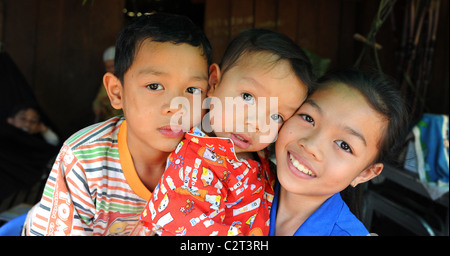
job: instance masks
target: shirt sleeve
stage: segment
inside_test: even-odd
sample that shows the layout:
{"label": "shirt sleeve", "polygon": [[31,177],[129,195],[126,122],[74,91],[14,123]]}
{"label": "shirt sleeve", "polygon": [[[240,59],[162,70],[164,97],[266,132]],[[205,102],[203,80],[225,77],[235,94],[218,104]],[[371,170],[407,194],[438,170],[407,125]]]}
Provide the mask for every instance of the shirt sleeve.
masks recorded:
{"label": "shirt sleeve", "polygon": [[83,167],[68,146],[64,145],[57,157],[45,186],[41,200],[36,206],[32,208],[28,214],[22,235],[43,235],[54,236],[61,235],[65,236],[70,235],[90,235],[93,230],[93,223],[92,221],[95,207],[90,195]]}
{"label": "shirt sleeve", "polygon": [[[231,223],[223,223],[225,215],[225,202],[227,195],[227,189],[226,182],[222,183],[218,174],[201,164],[202,160],[195,152],[190,150],[186,144],[180,150],[176,150],[169,158],[168,164],[164,174],[144,210],[141,215],[141,219],[149,229],[153,229],[158,235],[188,235],[195,236],[218,235],[222,236],[227,235],[239,235],[237,224]],[[184,143],[189,144],[185,140]]]}

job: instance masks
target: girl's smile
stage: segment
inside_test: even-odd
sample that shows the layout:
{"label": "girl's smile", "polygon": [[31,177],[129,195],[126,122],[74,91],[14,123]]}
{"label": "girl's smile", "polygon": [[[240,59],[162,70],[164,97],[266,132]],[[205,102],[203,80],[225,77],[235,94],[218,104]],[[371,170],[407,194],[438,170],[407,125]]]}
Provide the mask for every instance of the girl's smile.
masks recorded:
{"label": "girl's smile", "polygon": [[287,162],[289,168],[292,172],[292,173],[298,177],[303,179],[307,179],[316,178],[317,176],[305,162],[294,153],[288,152],[287,156],[288,158]]}

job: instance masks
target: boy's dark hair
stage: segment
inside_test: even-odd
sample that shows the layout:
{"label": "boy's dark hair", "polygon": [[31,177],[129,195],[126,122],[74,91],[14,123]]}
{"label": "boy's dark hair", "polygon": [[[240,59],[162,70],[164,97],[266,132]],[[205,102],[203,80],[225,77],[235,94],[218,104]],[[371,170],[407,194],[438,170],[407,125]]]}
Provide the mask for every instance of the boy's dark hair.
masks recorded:
{"label": "boy's dark hair", "polygon": [[133,63],[137,50],[142,42],[147,39],[157,42],[170,42],[176,44],[186,43],[192,46],[202,48],[202,54],[205,58],[209,66],[212,62],[212,51],[210,43],[203,31],[191,21],[188,17],[174,14],[162,13],[157,13],[149,15],[143,15],[132,20],[131,23],[124,27],[118,36],[116,43],[116,48],[114,65],[115,71],[115,76],[119,78],[123,85],[123,79],[125,73]]}
{"label": "boy's dark hair", "polygon": [[222,70],[222,74],[224,74],[232,67],[236,64],[240,57],[248,53],[261,52],[265,51],[279,56],[278,60],[288,60],[296,75],[308,88],[308,93],[311,92],[315,84],[315,78],[312,69],[312,65],[309,59],[302,49],[292,40],[287,36],[278,32],[263,28],[252,28],[242,32],[235,37],[228,46],[221,61],[220,66]]}
{"label": "boy's dark hair", "polygon": [[386,118],[388,123],[385,133],[379,144],[379,153],[377,157],[374,161],[395,164],[398,160],[398,154],[404,146],[406,136],[408,129],[409,116],[405,102],[397,86],[397,84],[392,78],[373,72],[365,72],[355,69],[344,69],[331,72],[318,79],[318,89],[326,87],[332,83],[341,82],[361,92],[372,107]]}

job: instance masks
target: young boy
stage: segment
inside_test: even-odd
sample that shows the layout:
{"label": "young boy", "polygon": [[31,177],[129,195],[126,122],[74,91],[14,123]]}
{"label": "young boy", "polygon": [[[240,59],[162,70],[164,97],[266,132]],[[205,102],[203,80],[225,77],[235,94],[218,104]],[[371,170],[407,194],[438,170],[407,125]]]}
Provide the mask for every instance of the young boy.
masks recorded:
{"label": "young boy", "polygon": [[[264,149],[275,140],[277,132],[285,120],[292,116],[306,97],[313,83],[311,64],[302,50],[285,35],[265,29],[250,29],[238,35],[227,48],[220,67],[216,64],[211,65],[209,83],[211,88],[208,92],[211,102],[209,117],[202,126],[203,130],[198,127],[188,134],[169,158],[167,169],[141,217],[147,227],[160,235],[267,235],[269,231],[269,212],[273,196],[273,178],[268,167],[267,155],[255,153]],[[272,97],[279,101],[277,105],[268,99]]]}
{"label": "young boy", "polygon": [[123,109],[124,117],[116,117],[101,123],[90,126],[76,133],[65,142],[57,158],[47,182],[41,201],[29,212],[23,233],[27,235],[133,235],[142,234],[143,230],[138,218],[163,172],[167,157],[183,137],[184,133],[180,126],[174,130],[169,127],[170,119],[175,115],[184,115],[190,112],[198,112],[197,116],[193,116],[189,125],[193,126],[201,120],[201,111],[179,108],[171,108],[169,103],[173,97],[182,96],[192,102],[194,95],[205,98],[208,87],[208,67],[211,61],[211,47],[205,35],[188,18],[176,15],[158,13],[137,18],[122,30],[116,42],[115,73],[105,73],[104,82],[112,106],[117,109]]}

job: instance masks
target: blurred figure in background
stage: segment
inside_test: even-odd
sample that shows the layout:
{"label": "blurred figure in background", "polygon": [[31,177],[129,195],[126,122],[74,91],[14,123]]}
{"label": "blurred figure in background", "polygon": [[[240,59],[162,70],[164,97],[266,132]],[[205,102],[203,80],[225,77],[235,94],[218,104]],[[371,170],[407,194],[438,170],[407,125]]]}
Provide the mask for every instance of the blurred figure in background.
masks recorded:
{"label": "blurred figure in background", "polygon": [[[95,116],[95,122],[103,121],[115,116],[121,115],[123,114],[122,110],[118,110],[113,108],[112,107],[103,83],[102,83],[100,87],[96,97],[93,103],[93,109]],[[105,51],[103,55],[103,60],[106,72],[114,73],[114,65],[115,47],[110,45]]]}

